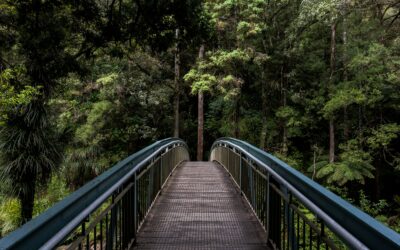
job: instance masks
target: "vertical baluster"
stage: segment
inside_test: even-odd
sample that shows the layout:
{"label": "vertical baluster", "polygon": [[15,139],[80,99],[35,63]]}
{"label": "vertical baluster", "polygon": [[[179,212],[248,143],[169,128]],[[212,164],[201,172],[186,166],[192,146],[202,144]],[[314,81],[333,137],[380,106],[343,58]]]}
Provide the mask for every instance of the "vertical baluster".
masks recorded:
{"label": "vertical baluster", "polygon": [[117,240],[118,238],[118,248],[121,249],[122,247],[122,245],[121,247],[123,234],[122,229],[122,202],[121,200],[117,203],[119,204],[117,208],[118,212],[117,221],[118,231],[118,235]]}
{"label": "vertical baluster", "polygon": [[94,240],[93,238],[94,244],[94,249],[97,249],[97,240],[96,242],[97,238],[96,240],[97,236],[96,238],[97,234],[97,229],[96,231],[97,225],[97,223],[94,227],[94,233],[93,231],[94,235]]}
{"label": "vertical baluster", "polygon": [[300,240],[300,217],[298,213],[296,213],[297,217],[297,224],[296,228],[297,230],[297,234],[296,238],[297,242],[296,243],[298,248],[299,248]]}
{"label": "vertical baluster", "polygon": [[100,221],[100,250],[103,250],[103,217]]}
{"label": "vertical baluster", "polygon": [[160,156],[160,168],[159,166],[160,170],[160,195],[161,193],[161,189],[163,185],[163,168],[162,170],[163,164],[163,156],[164,155]]}
{"label": "vertical baluster", "polygon": [[228,169],[229,172],[230,166],[230,151],[228,147],[227,152],[227,165],[224,166]]}
{"label": "vertical baluster", "polygon": [[149,171],[149,175],[148,190],[147,203],[146,212],[146,214],[150,206],[152,201],[153,191],[154,175],[154,166],[152,166]]}
{"label": "vertical baluster", "polygon": [[119,212],[119,220],[118,218],[117,222],[119,226],[119,236],[118,240],[119,244],[119,248],[122,249],[123,237],[124,237],[123,232],[124,234],[123,230],[122,215],[123,217],[122,211],[123,213],[122,207],[123,203],[122,205],[122,199],[118,202],[119,204],[118,208]]}
{"label": "vertical baluster", "polygon": [[257,192],[258,186],[257,179],[258,181],[257,176],[258,175],[257,173],[254,168],[253,170],[253,178],[254,192],[253,197],[254,195],[254,209],[256,213],[257,217],[258,215],[258,208],[259,210],[258,203],[258,196]]}
{"label": "vertical baluster", "polygon": [[256,211],[255,197],[254,182],[254,177],[252,165],[249,165],[248,168],[249,181],[250,187],[250,196],[249,198],[253,207],[255,210]]}
{"label": "vertical baluster", "polygon": [[110,249],[108,245],[109,245],[109,232],[108,228],[109,228],[108,216],[109,212],[107,212],[106,215],[105,230],[105,242],[106,246],[105,244],[107,250]]}
{"label": "vertical baluster", "polygon": [[283,228],[282,241],[283,245],[282,249],[286,249],[286,234],[287,230],[286,225],[287,227],[286,222],[286,203],[285,199],[282,199],[282,203],[281,205],[283,208],[284,212],[283,212],[281,217]]}
{"label": "vertical baluster", "polygon": [[145,204],[146,192],[146,188],[147,174],[144,174],[141,178],[141,189],[140,196],[141,194],[141,199],[140,208],[141,206],[140,213],[140,221],[141,223],[143,219],[145,214]]}
{"label": "vertical baluster", "polygon": [[[269,227],[269,235],[271,235],[270,239],[271,239],[274,244],[275,242],[275,247],[279,249],[281,248],[281,241],[282,243],[281,237],[283,233],[281,230],[282,230],[282,226],[281,199],[280,195],[273,189],[270,189],[269,200],[269,213],[268,217],[269,223],[268,229]],[[271,183],[275,183],[276,182],[272,182],[272,178],[270,176],[269,181],[269,188],[271,188]]]}
{"label": "vertical baluster", "polygon": [[319,250],[320,248],[322,238],[323,240],[324,234],[324,224],[322,220],[321,219],[320,225],[321,223],[321,233],[318,238],[317,241],[317,249]]}
{"label": "vertical baluster", "polygon": [[262,205],[263,197],[261,190],[261,178],[262,178],[260,174],[258,172],[257,175],[257,201],[258,213],[258,217],[261,219],[263,207]]}
{"label": "vertical baluster", "polygon": [[240,165],[239,167],[240,169],[239,172],[240,170],[239,179],[240,177],[239,184],[241,192],[243,191],[242,184],[242,169],[243,161],[241,153],[240,154]]}
{"label": "vertical baluster", "polygon": [[90,248],[90,238],[89,240],[90,235],[90,231],[88,231],[86,237],[86,249],[89,250]]}
{"label": "vertical baluster", "polygon": [[262,202],[261,202],[263,197],[262,196],[262,192],[260,192],[261,188],[261,177],[259,173],[257,173],[257,201],[258,213],[258,217],[261,218],[262,218]]}
{"label": "vertical baluster", "polygon": [[[113,246],[115,245],[115,249],[119,248],[118,247],[118,205],[116,204],[113,208],[112,210],[114,211],[114,216],[112,216],[112,222],[114,230],[113,235],[114,235],[113,238],[114,239]],[[115,197],[112,198],[114,198],[113,203],[115,203]]]}
{"label": "vertical baluster", "polygon": [[115,211],[115,228],[114,226],[115,234],[115,238],[114,236],[115,242],[115,249],[119,249],[119,238],[118,240],[119,234],[119,223],[118,225],[119,217],[118,219],[119,215],[119,212],[118,201],[114,207]]}
{"label": "vertical baluster", "polygon": [[140,205],[140,209],[139,214],[140,212],[140,217],[139,224],[141,223],[144,216],[145,210],[144,212],[145,198],[146,192],[145,194],[146,189],[145,188],[145,184],[147,176],[147,174],[145,174],[140,177],[140,184],[141,186],[139,196],[140,194],[140,200],[141,198]]}
{"label": "vertical baluster", "polygon": [[[111,210],[110,218],[109,222],[109,226],[107,234],[107,242],[106,246],[107,250],[110,250],[114,248],[113,246],[114,242],[115,224],[115,208],[114,206]],[[112,198],[112,202],[110,203],[114,204],[115,195],[113,193]]]}
{"label": "vertical baluster", "polygon": [[267,173],[267,177],[265,181],[266,181],[265,188],[266,196],[265,200],[266,204],[266,213],[265,218],[266,222],[265,227],[267,231],[267,240],[269,240],[269,235],[270,221],[269,217],[270,209],[270,175],[271,174]]}
{"label": "vertical baluster", "polygon": [[[122,198],[121,203],[121,245],[121,249],[125,248],[128,234],[127,227],[126,229],[127,214],[129,203],[129,192],[130,188],[128,188],[128,189]],[[127,182],[126,186],[130,186],[128,185],[131,183]]]}
{"label": "vertical baluster", "polygon": [[288,217],[289,215],[288,222],[289,222],[288,227],[289,232],[288,233],[289,241],[291,250],[292,249],[297,249],[297,246],[296,241],[297,243],[295,231],[296,229],[295,224],[294,211],[290,206],[290,205],[292,202],[292,195],[290,195],[290,199],[288,207],[289,211]]}
{"label": "vertical baluster", "polygon": [[135,193],[134,189],[136,180],[135,180],[133,176],[132,188],[131,186],[129,197],[130,197],[129,208],[129,219],[126,226],[129,228],[130,235],[129,239],[128,244],[132,242],[135,238],[135,227],[136,227],[135,223],[135,218],[134,212],[135,214],[134,205],[135,202],[134,191]]}
{"label": "vertical baluster", "polygon": [[138,195],[137,188],[138,190],[137,179],[137,175],[135,172],[134,176],[133,197],[133,202],[134,202],[133,206],[134,215],[133,213],[134,227],[133,236],[136,241],[136,232],[138,228],[138,214],[137,203]]}
{"label": "vertical baluster", "polygon": [[173,158],[172,165],[172,169],[176,164],[176,157],[175,150],[176,149],[172,148],[173,152],[172,151]]}
{"label": "vertical baluster", "polygon": [[303,241],[302,239],[303,249],[307,248],[306,247],[306,224],[304,219],[302,219],[303,229]]}
{"label": "vertical baluster", "polygon": [[310,225],[309,227],[309,244],[310,248],[309,249],[311,250],[313,248],[312,244],[312,240],[313,236],[312,233],[312,229]]}
{"label": "vertical baluster", "polygon": [[83,243],[85,232],[85,221],[83,221],[81,227],[81,231],[82,239],[80,243],[79,242],[79,246],[78,249],[81,250],[83,247]]}

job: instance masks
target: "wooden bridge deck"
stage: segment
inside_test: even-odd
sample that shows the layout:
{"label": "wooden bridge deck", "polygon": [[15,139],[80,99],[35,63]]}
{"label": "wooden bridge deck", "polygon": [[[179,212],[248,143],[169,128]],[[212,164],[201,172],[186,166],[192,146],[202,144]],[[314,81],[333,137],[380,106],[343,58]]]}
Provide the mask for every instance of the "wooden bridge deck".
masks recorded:
{"label": "wooden bridge deck", "polygon": [[265,232],[250,209],[249,205],[245,202],[226,171],[220,166],[211,162],[186,162],[177,168],[164,188],[161,195],[155,202],[138,234],[136,249],[266,249],[266,244]]}

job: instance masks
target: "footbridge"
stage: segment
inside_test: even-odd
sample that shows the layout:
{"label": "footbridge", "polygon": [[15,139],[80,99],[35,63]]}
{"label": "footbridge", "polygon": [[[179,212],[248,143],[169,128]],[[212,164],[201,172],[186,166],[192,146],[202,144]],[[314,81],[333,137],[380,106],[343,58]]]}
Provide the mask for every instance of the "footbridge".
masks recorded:
{"label": "footbridge", "polygon": [[157,142],[128,157],[75,192],[17,230],[0,240],[0,249],[396,249],[400,249],[400,235],[273,156],[243,141],[231,138],[222,138],[215,141],[212,147],[209,162],[190,162],[187,144],[180,139],[168,138]]}

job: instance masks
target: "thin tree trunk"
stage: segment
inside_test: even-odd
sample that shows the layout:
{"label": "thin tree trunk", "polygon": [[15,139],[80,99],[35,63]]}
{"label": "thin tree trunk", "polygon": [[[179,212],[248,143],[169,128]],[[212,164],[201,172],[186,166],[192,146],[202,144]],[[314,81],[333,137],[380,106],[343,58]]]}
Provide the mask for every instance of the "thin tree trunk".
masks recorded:
{"label": "thin tree trunk", "polygon": [[[288,149],[287,130],[287,124],[286,126],[287,121],[285,119],[283,126],[282,145],[282,153],[283,155],[287,155]],[[283,73],[284,71],[284,67],[281,67],[281,83],[282,99],[282,103],[283,107],[286,107],[287,103],[286,85],[285,85]]]}
{"label": "thin tree trunk", "polygon": [[180,60],[179,39],[179,29],[176,29],[175,37],[176,41],[175,50],[175,68],[174,89],[174,137],[179,137],[180,131],[179,125],[180,123],[179,109],[180,103]]}
{"label": "thin tree trunk", "polygon": [[[362,108],[361,104],[359,104],[358,109],[358,125],[359,141],[360,145],[362,141],[362,133],[363,135],[362,130]],[[359,88],[360,89],[361,89],[360,85]]]}
{"label": "thin tree trunk", "polygon": [[259,147],[262,149],[264,149],[266,144],[267,126],[267,100],[266,85],[265,74],[266,73],[262,72],[261,95],[262,95],[262,127],[260,136],[260,140]]}
{"label": "thin tree trunk", "polygon": [[[347,16],[347,0],[344,0],[343,5],[343,30],[342,34],[343,44],[343,78],[344,82],[347,82],[348,78],[347,63]],[[349,136],[348,117],[348,113],[346,105],[343,109],[343,133],[345,141],[349,141]]]}
{"label": "thin tree trunk", "polygon": [[240,129],[239,125],[240,121],[240,104],[239,102],[240,96],[238,96],[235,102],[234,119],[234,136],[235,138],[239,138],[240,136]]}
{"label": "thin tree trunk", "polygon": [[343,129],[343,133],[345,141],[348,141],[349,139],[349,135],[348,118],[348,113],[346,105],[343,109],[343,124],[344,122]]}
{"label": "thin tree trunk", "polygon": [[[336,27],[337,25],[335,20],[334,19],[331,25],[331,46],[330,67],[330,77],[329,82],[328,91],[329,97],[332,93],[333,84],[334,80],[334,76],[336,59]],[[329,120],[329,162],[332,163],[335,161],[335,138],[334,123],[334,119],[333,115],[332,115]]]}
{"label": "thin tree trunk", "polygon": [[316,173],[316,149],[314,149],[313,156],[313,170],[312,179],[313,181]]}
{"label": "thin tree trunk", "polygon": [[[378,163],[376,164],[375,165],[375,174],[374,178],[375,182],[375,200],[379,200],[381,197],[381,172],[382,160],[376,162]],[[380,157],[382,159],[383,157],[383,151],[382,149],[382,153]]]}
{"label": "thin tree trunk", "polygon": [[335,138],[334,127],[334,123],[333,118],[330,118],[329,125],[329,158],[329,162],[332,163],[335,161]]}
{"label": "thin tree trunk", "polygon": [[[202,161],[203,159],[203,151],[204,143],[203,139],[204,123],[204,95],[202,90],[199,90],[198,95],[198,130],[197,151],[197,161]],[[203,60],[204,56],[204,45],[201,45],[199,51],[199,61]]]}
{"label": "thin tree trunk", "polygon": [[26,187],[26,190],[21,191],[19,195],[20,205],[21,203],[21,209],[20,214],[21,216],[20,225],[24,224],[32,219],[33,213],[34,204],[35,188],[35,180],[36,178],[31,175],[27,175],[27,179],[31,179],[29,181],[25,183]]}

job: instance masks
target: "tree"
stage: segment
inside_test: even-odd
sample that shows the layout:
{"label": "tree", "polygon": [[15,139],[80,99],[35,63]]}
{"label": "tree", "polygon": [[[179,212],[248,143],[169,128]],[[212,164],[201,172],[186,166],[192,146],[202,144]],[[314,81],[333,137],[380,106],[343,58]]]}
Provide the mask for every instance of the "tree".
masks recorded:
{"label": "tree", "polygon": [[[61,160],[62,150],[58,142],[60,135],[56,131],[55,123],[51,119],[48,104],[62,78],[73,72],[83,75],[88,70],[84,68],[84,59],[95,56],[98,50],[113,45],[112,55],[119,56],[124,52],[117,43],[132,46],[139,44],[148,44],[155,50],[162,50],[170,45],[174,34],[170,31],[175,23],[169,21],[174,14],[176,20],[185,20],[192,13],[187,11],[177,16],[177,10],[189,4],[184,2],[174,3],[165,2],[117,1],[106,2],[94,0],[77,2],[68,0],[58,1],[34,1],[2,1],[1,8],[7,10],[5,17],[1,16],[2,22],[1,38],[6,40],[5,47],[0,50],[5,51],[9,48],[16,48],[10,58],[18,58],[13,64],[23,65],[26,70],[24,76],[25,80],[24,84],[38,90],[39,94],[26,105],[17,105],[7,113],[7,122],[0,131],[2,170],[4,178],[9,178],[13,184],[15,194],[20,200],[22,209],[21,214],[22,222],[29,220],[32,216],[33,204],[36,186],[40,183],[46,183],[54,169],[58,167]],[[11,67],[5,63],[10,61],[2,57],[2,66]],[[193,1],[189,5],[195,9],[199,1]],[[10,37],[5,36],[3,29],[8,29]],[[17,88],[18,82],[13,82],[13,87]],[[153,19],[150,23],[149,16]]]}
{"label": "tree", "polygon": [[[56,169],[61,159],[60,150],[53,126],[49,121],[46,103],[58,78],[73,70],[76,64],[72,58],[66,51],[65,36],[71,27],[71,23],[65,23],[66,12],[62,12],[67,6],[60,6],[56,3],[33,1],[31,2],[21,2],[9,4],[15,11],[15,16],[12,20],[16,37],[17,54],[24,55],[22,63],[26,69],[25,80],[24,84],[38,89],[39,94],[27,104],[15,106],[7,112],[7,122],[0,131],[1,145],[2,176],[11,180],[14,192],[21,202],[21,223],[27,222],[32,216],[35,191],[37,183],[45,183],[51,175],[52,170]],[[16,87],[22,83],[14,81],[12,86]]]}
{"label": "tree", "polygon": [[176,33],[175,37],[176,41],[174,57],[175,57],[174,67],[175,71],[174,84],[175,91],[174,98],[174,137],[179,137],[179,125],[180,121],[179,116],[180,116],[179,112],[180,96],[180,67],[180,63],[179,32],[179,28],[177,28],[175,32]]}
{"label": "tree", "polygon": [[[204,127],[204,95],[202,90],[200,89],[198,92],[198,130],[197,151],[197,158],[198,162],[203,160],[204,134],[203,135]],[[199,51],[199,60],[200,64],[201,62],[204,58],[204,54],[205,46],[201,44]]]}

